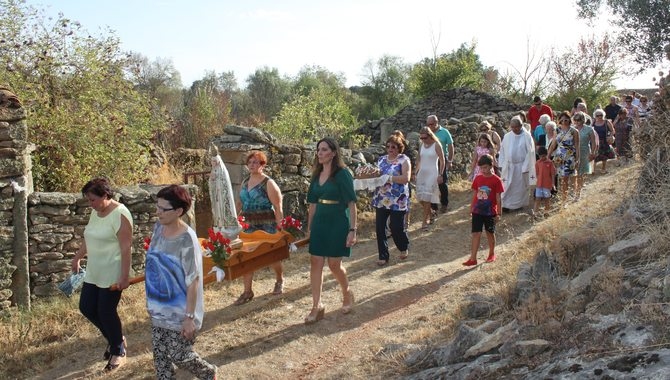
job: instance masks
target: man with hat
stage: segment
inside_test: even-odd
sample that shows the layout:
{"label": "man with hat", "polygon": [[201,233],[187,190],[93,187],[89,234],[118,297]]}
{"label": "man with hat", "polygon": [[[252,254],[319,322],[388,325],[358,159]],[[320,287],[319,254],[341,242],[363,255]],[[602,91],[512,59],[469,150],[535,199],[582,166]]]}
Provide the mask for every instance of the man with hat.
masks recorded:
{"label": "man with hat", "polygon": [[552,121],[554,119],[554,115],[551,107],[543,103],[541,98],[539,96],[535,96],[533,100],[533,105],[528,109],[527,115],[528,121],[531,127],[530,135],[533,135],[536,127],[540,124],[539,120],[541,115],[545,114],[549,116]]}

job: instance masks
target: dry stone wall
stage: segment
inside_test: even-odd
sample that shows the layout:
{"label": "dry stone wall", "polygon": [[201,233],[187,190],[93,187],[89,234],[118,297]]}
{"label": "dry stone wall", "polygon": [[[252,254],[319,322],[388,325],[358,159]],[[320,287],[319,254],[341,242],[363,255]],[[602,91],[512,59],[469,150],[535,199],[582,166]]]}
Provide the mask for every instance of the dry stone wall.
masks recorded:
{"label": "dry stone wall", "polygon": [[28,195],[32,190],[31,163],[30,154],[34,148],[27,141],[26,113],[11,90],[4,86],[0,86],[0,266],[0,310],[5,309],[16,303],[29,306],[30,298],[27,252],[27,238],[26,201]]}

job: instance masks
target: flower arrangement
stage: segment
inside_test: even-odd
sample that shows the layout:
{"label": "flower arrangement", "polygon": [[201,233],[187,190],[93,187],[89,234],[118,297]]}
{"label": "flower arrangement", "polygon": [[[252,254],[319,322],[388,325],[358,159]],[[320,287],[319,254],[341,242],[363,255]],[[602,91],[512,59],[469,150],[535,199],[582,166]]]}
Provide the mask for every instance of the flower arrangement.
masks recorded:
{"label": "flower arrangement", "polygon": [[247,222],[246,224],[245,218],[243,215],[239,215],[238,218],[238,222],[242,228],[243,230],[247,230],[250,226]]}
{"label": "flower arrangement", "polygon": [[143,249],[146,251],[148,251],[150,247],[151,241],[151,237],[148,236],[143,238]]}
{"label": "flower arrangement", "polygon": [[229,259],[232,249],[230,246],[230,239],[223,236],[221,232],[214,232],[214,228],[208,228],[208,239],[201,242],[203,248],[216,264],[218,266],[222,268],[225,261]]}
{"label": "flower arrangement", "polygon": [[302,230],[302,225],[301,221],[290,216],[286,216],[286,217],[282,219],[280,225],[281,229],[286,231],[290,233],[294,238],[296,238],[304,236],[304,232]]}

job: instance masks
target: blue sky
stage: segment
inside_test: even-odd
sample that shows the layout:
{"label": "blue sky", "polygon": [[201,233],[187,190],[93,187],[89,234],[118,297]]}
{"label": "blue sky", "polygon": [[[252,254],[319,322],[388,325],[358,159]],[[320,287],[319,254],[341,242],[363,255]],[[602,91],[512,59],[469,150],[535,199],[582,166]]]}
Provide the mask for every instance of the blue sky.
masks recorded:
{"label": "blue sky", "polygon": [[[63,12],[66,17],[79,21],[90,33],[109,26],[121,40],[124,49],[141,53],[151,59],[170,58],[180,73],[185,86],[202,77],[206,71],[234,71],[239,85],[244,88],[247,76],[262,66],[275,67],[284,75],[295,76],[304,65],[317,65],[346,75],[348,85],[360,84],[366,61],[376,60],[385,54],[402,57],[406,63],[414,63],[433,55],[431,38],[437,39],[437,54],[450,52],[464,42],[476,41],[481,61],[502,71],[524,67],[528,43],[537,54],[552,48],[563,49],[577,42],[581,36],[588,36],[607,27],[606,20],[590,26],[582,20],[577,20],[574,0],[558,0],[550,2],[534,0],[487,0],[456,2],[445,0],[339,0],[335,1],[307,0],[270,1],[266,0],[192,0],[188,1],[158,0],[29,0],[28,4],[45,6],[48,14]],[[653,87],[652,78],[658,70],[650,70],[637,78],[620,79],[615,83],[620,87]]]}

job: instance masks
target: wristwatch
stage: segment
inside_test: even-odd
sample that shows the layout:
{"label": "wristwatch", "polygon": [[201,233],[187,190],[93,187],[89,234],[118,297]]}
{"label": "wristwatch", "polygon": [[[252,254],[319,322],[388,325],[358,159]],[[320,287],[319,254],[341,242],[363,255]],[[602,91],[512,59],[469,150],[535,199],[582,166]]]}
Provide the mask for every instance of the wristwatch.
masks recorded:
{"label": "wristwatch", "polygon": [[194,320],[195,316],[194,313],[186,313],[185,316],[187,318]]}

